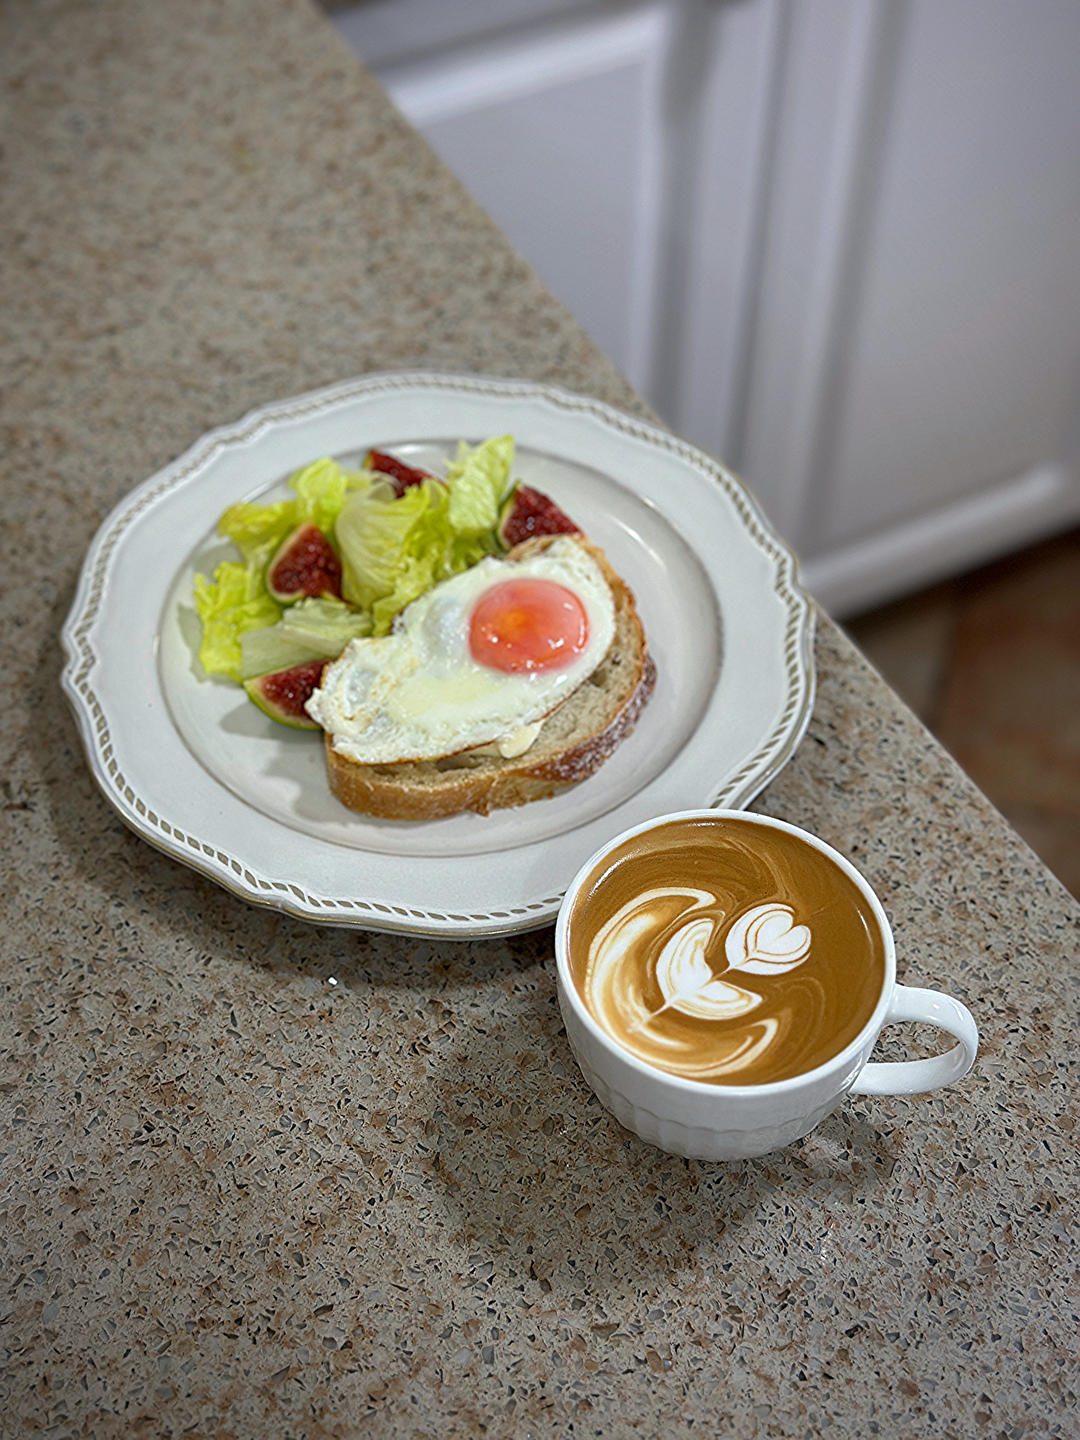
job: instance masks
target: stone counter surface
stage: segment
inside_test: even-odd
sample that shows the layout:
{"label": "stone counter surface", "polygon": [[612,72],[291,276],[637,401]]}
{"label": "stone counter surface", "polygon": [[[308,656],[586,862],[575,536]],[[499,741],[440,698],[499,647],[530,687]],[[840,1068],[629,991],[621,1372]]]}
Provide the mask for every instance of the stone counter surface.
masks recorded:
{"label": "stone counter surface", "polygon": [[92,783],[59,682],[61,628],[86,546],[111,505],[204,433],[267,401],[371,370],[422,368],[529,376],[642,410],[630,388],[501,238],[305,0],[25,1],[2,7],[2,454],[6,682],[0,691],[4,853],[0,1028],[0,1433],[12,1436],[807,1436],[1000,1437],[1077,1434],[1077,907],[826,618],[818,624],[818,705],[797,756],[756,803],[845,849],[878,887],[896,928],[902,979],[950,988],[972,1006],[984,1038],[977,1069],[957,1088],[927,1098],[852,1100],[806,1141],[759,1161],[717,1166],[667,1158],[618,1128],[587,1091],[569,1053],[555,1002],[550,933],[455,945],[317,928],[244,904],[131,835]]}

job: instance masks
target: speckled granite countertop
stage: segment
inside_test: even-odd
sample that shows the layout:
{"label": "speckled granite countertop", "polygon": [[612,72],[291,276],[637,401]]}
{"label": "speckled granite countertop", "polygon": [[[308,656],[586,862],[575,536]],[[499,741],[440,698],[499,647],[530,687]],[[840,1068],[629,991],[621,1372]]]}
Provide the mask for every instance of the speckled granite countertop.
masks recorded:
{"label": "speckled granite countertop", "polygon": [[550,932],[454,946],[314,928],[240,902],[131,835],[94,787],[59,683],[59,634],[86,545],[113,502],[207,431],[258,404],[365,371],[411,367],[532,376],[641,409],[627,385],[528,272],[305,1],[27,1],[0,10],[3,81],[3,447],[6,682],[0,694],[5,862],[0,987],[0,1430],[7,1435],[425,1436],[724,1435],[1026,1436],[1076,1434],[1077,907],[827,620],[818,627],[819,699],[807,739],[758,806],[820,831],[869,873],[895,921],[904,978],[948,987],[970,1003],[984,1035],[977,1070],[955,1090],[924,1098],[850,1101],[809,1140],[762,1161],[712,1166],[668,1158],[618,1129],[578,1079],[555,1007]]}

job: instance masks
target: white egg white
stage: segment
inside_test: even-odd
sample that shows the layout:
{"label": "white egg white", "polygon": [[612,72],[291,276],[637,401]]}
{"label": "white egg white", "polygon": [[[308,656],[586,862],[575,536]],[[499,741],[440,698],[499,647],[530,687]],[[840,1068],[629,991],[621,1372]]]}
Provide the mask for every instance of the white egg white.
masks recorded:
{"label": "white egg white", "polygon": [[[437,758],[495,742],[536,723],[572,694],[597,668],[611,644],[615,628],[615,602],[599,565],[582,545],[567,535],[524,561],[490,558],[432,588],[404,609],[387,637],[355,639],[324,673],[321,684],[307,703],[308,713],[331,735],[334,750],[364,765]],[[547,578],[573,591],[583,603],[587,619],[587,639],[583,652],[561,669],[514,674],[487,668],[471,658],[468,641],[470,617],[477,600],[491,586],[508,578]]]}

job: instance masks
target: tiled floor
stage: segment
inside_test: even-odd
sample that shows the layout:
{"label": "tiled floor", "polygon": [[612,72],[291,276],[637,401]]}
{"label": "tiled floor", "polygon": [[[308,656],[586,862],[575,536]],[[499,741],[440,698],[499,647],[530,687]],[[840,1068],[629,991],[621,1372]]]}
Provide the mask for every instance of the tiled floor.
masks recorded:
{"label": "tiled floor", "polygon": [[1074,895],[1080,896],[1080,529],[849,622],[846,627],[860,648]]}

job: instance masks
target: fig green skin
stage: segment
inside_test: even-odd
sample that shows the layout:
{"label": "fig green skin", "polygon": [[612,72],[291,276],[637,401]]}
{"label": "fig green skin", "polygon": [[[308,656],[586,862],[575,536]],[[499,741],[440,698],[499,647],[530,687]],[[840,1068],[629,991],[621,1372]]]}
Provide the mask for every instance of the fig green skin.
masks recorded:
{"label": "fig green skin", "polygon": [[[243,681],[243,688],[254,704],[274,721],[294,729],[309,730],[318,730],[320,726],[305,713],[302,702],[317,687],[323,661],[302,663],[289,669]],[[295,677],[298,685],[293,703],[288,707],[272,699],[273,692],[287,682],[287,677]],[[306,684],[309,677],[312,683]]]}

